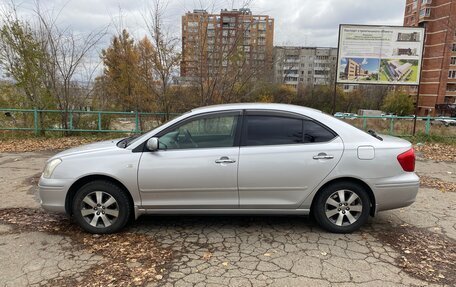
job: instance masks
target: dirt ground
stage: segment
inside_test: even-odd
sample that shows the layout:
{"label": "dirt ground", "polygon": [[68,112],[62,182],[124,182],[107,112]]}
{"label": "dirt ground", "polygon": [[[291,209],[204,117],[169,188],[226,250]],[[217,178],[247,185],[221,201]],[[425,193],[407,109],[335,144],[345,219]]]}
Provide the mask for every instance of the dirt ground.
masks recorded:
{"label": "dirt ground", "polygon": [[266,216],[175,216],[143,216],[123,233],[105,236],[90,235],[83,232],[64,216],[47,214],[38,205],[36,183],[46,160],[54,152],[0,153],[0,286],[61,285],[68,286],[268,286],[399,286],[456,285],[456,194],[451,185],[456,183],[456,162],[442,162],[421,158],[417,163],[417,172],[426,179],[422,184],[415,204],[407,208],[380,213],[358,232],[347,235],[330,234],[323,231],[307,217],[295,216],[272,217]]}

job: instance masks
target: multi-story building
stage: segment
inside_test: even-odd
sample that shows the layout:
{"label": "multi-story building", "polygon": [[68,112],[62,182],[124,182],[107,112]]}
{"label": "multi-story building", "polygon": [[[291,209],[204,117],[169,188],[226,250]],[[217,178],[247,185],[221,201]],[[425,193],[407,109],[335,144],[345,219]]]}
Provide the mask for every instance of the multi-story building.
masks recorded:
{"label": "multi-story building", "polygon": [[426,31],[426,35],[423,58],[423,64],[421,74],[421,82],[418,106],[419,110],[419,115],[456,115],[456,0],[406,0],[404,20],[404,26],[414,26],[425,27]]}
{"label": "multi-story building", "polygon": [[337,48],[302,47],[286,46],[278,46],[274,48],[274,77],[276,83],[282,83],[296,89],[300,86],[328,85],[333,83],[335,79],[336,62],[337,54]]}
{"label": "multi-story building", "polygon": [[197,77],[204,74],[209,76],[214,75],[225,69],[229,69],[230,65],[234,68],[252,68],[263,67],[270,70],[272,69],[272,62],[274,21],[269,15],[253,15],[250,9],[246,8],[229,10],[224,9],[218,14],[211,14],[204,10],[195,10],[192,12],[187,12],[182,18],[182,50],[181,77],[188,78]]}

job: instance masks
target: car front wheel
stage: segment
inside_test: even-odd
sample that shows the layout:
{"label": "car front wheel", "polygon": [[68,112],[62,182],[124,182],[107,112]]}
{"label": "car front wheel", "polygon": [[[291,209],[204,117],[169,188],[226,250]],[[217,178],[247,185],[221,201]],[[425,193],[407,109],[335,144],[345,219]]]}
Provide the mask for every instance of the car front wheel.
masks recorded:
{"label": "car front wheel", "polygon": [[370,208],[370,204],[369,197],[363,186],[352,182],[338,182],[325,187],[318,193],[314,204],[312,210],[313,215],[319,225],[325,230],[336,233],[350,233],[360,228],[368,220]]}
{"label": "car front wheel", "polygon": [[117,232],[127,224],[132,211],[129,201],[123,189],[111,182],[99,180],[87,183],[78,190],[74,198],[72,206],[72,213],[77,223],[85,230],[91,233],[106,234]]}

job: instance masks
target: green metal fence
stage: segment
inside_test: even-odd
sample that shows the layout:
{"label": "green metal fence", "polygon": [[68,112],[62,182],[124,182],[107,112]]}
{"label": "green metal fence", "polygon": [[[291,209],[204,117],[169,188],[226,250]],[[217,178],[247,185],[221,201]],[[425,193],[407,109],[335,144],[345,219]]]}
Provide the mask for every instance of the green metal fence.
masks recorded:
{"label": "green metal fence", "polygon": [[[65,111],[55,110],[18,109],[0,108],[0,130],[9,131],[31,131],[38,135],[44,131],[60,132],[119,133],[138,133],[149,130],[163,123],[167,117],[165,113],[159,112],[154,113],[138,112],[94,111],[72,110]],[[340,118],[345,121],[364,130],[372,129],[379,133],[401,136],[411,136],[413,132],[414,116],[341,116]],[[445,137],[456,138],[456,118],[426,117],[417,117],[416,131],[418,134],[433,135]],[[177,117],[178,113],[170,113],[169,118]]]}
{"label": "green metal fence", "polygon": [[[414,117],[412,116],[392,116],[389,115],[385,116],[340,116],[339,118],[355,126],[364,130],[372,129],[379,133],[405,137],[413,135]],[[416,122],[416,134],[423,134],[429,136],[439,136],[443,137],[456,138],[456,118],[444,117],[433,117],[428,116],[424,117],[417,117]]]}
{"label": "green metal fence", "polygon": [[136,111],[128,112],[107,111],[61,110],[16,109],[4,108],[0,108],[0,130],[19,131],[33,131],[36,135],[44,131],[63,132],[84,132],[121,133],[139,133],[157,126],[161,124],[167,117],[171,118],[176,117],[179,113],[171,113],[167,116],[165,113],[157,112],[140,112]]}

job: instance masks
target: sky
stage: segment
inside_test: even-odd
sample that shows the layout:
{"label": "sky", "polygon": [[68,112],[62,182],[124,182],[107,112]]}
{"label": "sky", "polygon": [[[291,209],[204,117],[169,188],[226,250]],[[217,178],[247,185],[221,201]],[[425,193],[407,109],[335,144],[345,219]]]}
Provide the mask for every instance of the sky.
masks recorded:
{"label": "sky", "polygon": [[[177,37],[180,37],[181,17],[185,12],[195,9],[205,9],[209,12],[218,12],[223,8],[231,9],[247,6],[256,14],[266,14],[272,16],[275,20],[274,45],[318,46],[327,47],[337,47],[338,24],[369,24],[402,25],[405,4],[406,0],[166,0],[160,0],[166,4],[164,15],[165,22],[170,32]],[[110,33],[115,33],[119,27],[126,27],[134,37],[139,38],[145,35],[144,24],[144,14],[152,0],[27,0],[0,0],[1,4],[13,2],[19,7],[19,12],[26,17],[33,11],[34,1],[39,1],[41,7],[58,17],[58,24],[78,32],[87,33],[94,29],[98,29],[109,25]],[[109,37],[106,38],[105,43],[109,43]]]}
{"label": "sky", "polygon": [[[148,9],[154,1],[158,1],[162,4],[164,24],[169,34],[179,39],[181,35],[181,16],[194,9],[204,9],[211,13],[219,13],[221,9],[228,9],[248,7],[252,10],[253,14],[267,14],[275,19],[274,40],[274,46],[296,46],[337,47],[339,24],[361,24],[402,25],[406,0],[0,0],[0,10],[12,3],[17,7],[18,14],[24,19],[31,20],[38,2],[40,9],[53,17],[60,28],[84,35],[94,31],[100,31],[107,28],[109,32],[98,44],[90,55],[85,58],[86,66],[96,69],[96,74],[101,73],[100,56],[101,50],[109,45],[112,36],[119,33],[125,27],[135,39],[140,39],[147,35],[144,22]],[[5,78],[4,72],[0,69],[0,79]],[[82,74],[76,77],[83,79],[86,75]]]}

